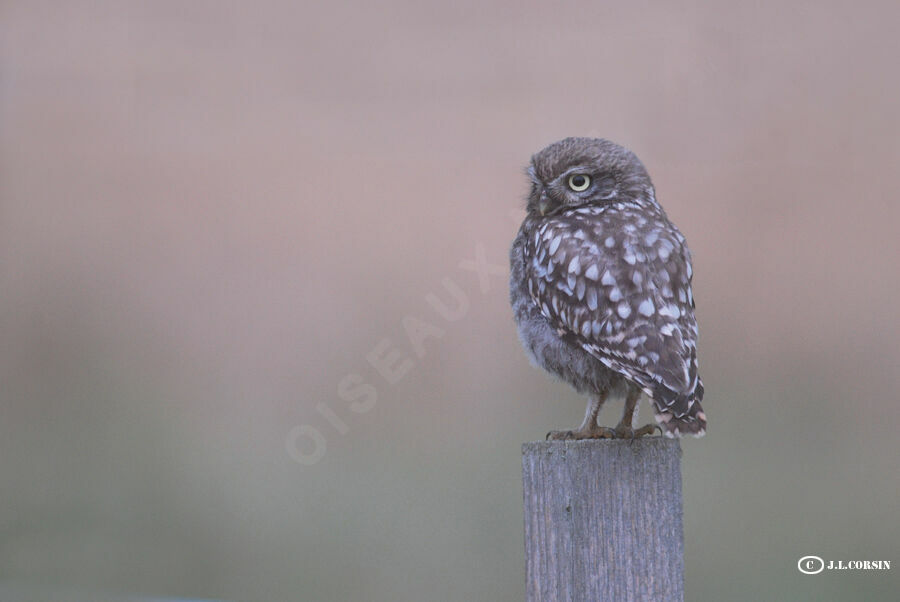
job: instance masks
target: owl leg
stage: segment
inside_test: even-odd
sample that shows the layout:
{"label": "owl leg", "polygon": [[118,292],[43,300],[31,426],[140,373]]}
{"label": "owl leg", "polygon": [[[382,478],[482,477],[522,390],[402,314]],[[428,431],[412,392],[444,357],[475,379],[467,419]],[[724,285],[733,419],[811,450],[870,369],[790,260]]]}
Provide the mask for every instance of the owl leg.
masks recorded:
{"label": "owl leg", "polygon": [[605,401],[608,393],[603,391],[603,393],[590,396],[587,406],[584,420],[580,427],[575,430],[557,431],[551,431],[547,434],[546,439],[551,440],[572,440],[596,438],[611,438],[615,436],[614,432],[608,428],[598,426],[597,419],[600,409]]}
{"label": "owl leg", "polygon": [[624,410],[622,419],[617,426],[613,429],[616,438],[628,438],[632,439],[638,437],[651,434],[658,428],[662,434],[662,429],[657,425],[648,424],[637,429],[634,428],[635,415],[638,401],[642,391],[636,387],[631,387],[626,397]]}

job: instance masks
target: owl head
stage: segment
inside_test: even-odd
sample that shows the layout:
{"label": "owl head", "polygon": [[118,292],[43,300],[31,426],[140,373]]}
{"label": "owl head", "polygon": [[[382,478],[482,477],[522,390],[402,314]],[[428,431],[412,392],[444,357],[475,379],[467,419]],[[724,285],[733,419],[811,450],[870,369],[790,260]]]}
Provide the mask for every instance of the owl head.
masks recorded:
{"label": "owl head", "polygon": [[652,184],[648,174],[640,160],[630,150],[604,139],[570,137],[554,143],[533,155],[528,173],[533,183],[526,208],[530,215],[550,215],[568,209],[589,205],[599,205],[636,199],[647,196],[652,190]]}

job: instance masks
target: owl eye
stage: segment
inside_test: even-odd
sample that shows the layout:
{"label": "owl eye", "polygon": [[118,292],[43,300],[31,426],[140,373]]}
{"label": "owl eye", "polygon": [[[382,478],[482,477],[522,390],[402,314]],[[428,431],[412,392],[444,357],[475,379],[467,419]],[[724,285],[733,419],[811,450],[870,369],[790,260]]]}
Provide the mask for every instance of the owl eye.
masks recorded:
{"label": "owl eye", "polygon": [[590,185],[591,180],[589,176],[582,174],[575,174],[569,177],[568,182],[569,187],[574,191],[581,192],[587,189]]}

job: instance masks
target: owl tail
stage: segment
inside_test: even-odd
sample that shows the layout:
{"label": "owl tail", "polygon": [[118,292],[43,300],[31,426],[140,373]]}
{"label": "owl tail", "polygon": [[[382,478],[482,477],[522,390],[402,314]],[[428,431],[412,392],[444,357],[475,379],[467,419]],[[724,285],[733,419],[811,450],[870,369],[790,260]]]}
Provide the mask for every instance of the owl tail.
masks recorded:
{"label": "owl tail", "polygon": [[655,418],[667,437],[674,438],[689,434],[699,438],[706,433],[707,423],[706,416],[701,404],[703,396],[703,383],[698,383],[697,387],[691,394],[679,396],[668,403],[663,404],[654,399],[654,403],[656,411]]}

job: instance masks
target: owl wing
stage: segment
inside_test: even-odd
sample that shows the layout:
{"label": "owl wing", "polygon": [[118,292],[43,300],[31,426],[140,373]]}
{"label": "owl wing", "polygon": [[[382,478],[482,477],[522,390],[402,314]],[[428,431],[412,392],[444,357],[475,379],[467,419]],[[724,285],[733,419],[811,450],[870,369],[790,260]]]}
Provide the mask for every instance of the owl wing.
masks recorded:
{"label": "owl wing", "polygon": [[561,336],[582,348],[609,368],[639,385],[657,404],[659,411],[671,411],[677,418],[688,412],[698,391],[702,397],[702,384],[699,380],[696,351],[697,327],[693,310],[690,256],[683,237],[664,217],[644,220],[644,227],[636,228],[630,215],[625,224],[611,223],[600,208],[589,208],[544,220],[526,244],[528,290],[533,300]]}

